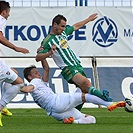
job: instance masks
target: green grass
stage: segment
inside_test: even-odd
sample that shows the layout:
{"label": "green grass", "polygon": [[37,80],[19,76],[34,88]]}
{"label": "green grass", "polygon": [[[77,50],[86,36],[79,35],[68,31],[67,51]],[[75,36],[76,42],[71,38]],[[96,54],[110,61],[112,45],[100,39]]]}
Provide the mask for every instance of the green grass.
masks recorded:
{"label": "green grass", "polygon": [[133,113],[129,113],[125,112],[123,108],[115,109],[114,111],[110,112],[105,108],[92,108],[86,109],[82,109],[82,112],[88,114],[94,115],[96,118],[98,123],[89,125],[85,124],[84,125],[74,124],[62,124],[62,122],[61,121],[57,121],[51,117],[47,116],[45,111],[42,109],[10,109],[10,111],[14,114],[12,115],[14,116],[10,117],[3,116],[2,120],[3,122],[3,127],[0,127],[0,133],[47,133],[133,133]]}

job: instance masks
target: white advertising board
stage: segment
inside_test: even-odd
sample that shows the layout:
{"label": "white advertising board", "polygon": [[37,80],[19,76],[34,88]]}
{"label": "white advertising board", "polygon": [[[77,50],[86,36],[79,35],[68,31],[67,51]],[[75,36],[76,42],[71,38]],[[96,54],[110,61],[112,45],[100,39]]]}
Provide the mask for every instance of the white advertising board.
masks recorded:
{"label": "white advertising board", "polygon": [[15,7],[11,9],[10,16],[7,23],[6,32],[6,38],[8,39],[16,45],[30,49],[30,54],[25,55],[15,52],[3,46],[1,47],[2,51],[1,56],[36,56],[36,50],[40,45],[42,40],[46,37],[50,30],[53,17],[59,14],[64,15],[67,19],[67,25],[72,25],[82,20],[86,19],[90,15],[94,13],[98,13],[98,18],[94,21],[87,24],[78,30],[74,32],[71,36],[68,37],[69,41],[68,43],[75,52],[80,56],[132,56],[133,52],[132,38],[133,34],[132,25],[132,7],[65,7],[55,8],[57,7],[52,8],[48,7],[48,8],[44,7],[34,8],[17,8]]}

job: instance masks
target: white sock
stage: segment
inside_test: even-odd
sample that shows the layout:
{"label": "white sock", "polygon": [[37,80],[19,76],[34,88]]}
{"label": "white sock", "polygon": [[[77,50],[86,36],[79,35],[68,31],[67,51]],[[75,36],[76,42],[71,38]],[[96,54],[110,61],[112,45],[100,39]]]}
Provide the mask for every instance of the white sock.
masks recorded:
{"label": "white sock", "polygon": [[1,98],[7,90],[9,88],[13,85],[12,84],[4,82],[3,82],[1,90]]}
{"label": "white sock", "polygon": [[0,114],[2,110],[3,110],[4,106],[3,107],[0,103]]}
{"label": "white sock", "polygon": [[103,105],[107,107],[113,103],[114,102],[109,102],[105,101],[98,97],[94,95],[88,94],[89,93],[85,94],[85,98],[86,102],[88,102],[99,105]]}
{"label": "white sock", "polygon": [[21,88],[21,84],[16,84],[18,85],[13,85],[9,88],[7,90],[4,94],[0,101],[0,111],[2,107],[4,108],[17,94],[20,90]]}

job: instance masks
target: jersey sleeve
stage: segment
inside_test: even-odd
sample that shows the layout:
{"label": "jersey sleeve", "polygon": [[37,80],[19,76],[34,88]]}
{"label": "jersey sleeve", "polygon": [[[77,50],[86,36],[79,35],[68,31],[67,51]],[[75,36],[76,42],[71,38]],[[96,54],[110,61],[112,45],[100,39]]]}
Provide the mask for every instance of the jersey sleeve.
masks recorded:
{"label": "jersey sleeve", "polygon": [[4,36],[5,32],[6,22],[6,19],[2,19],[0,16],[0,32],[4,33],[3,34]]}
{"label": "jersey sleeve", "polygon": [[37,89],[37,83],[36,79],[34,79],[27,85],[33,85],[35,89],[36,87]]}
{"label": "jersey sleeve", "polygon": [[44,49],[39,51],[38,50],[38,54],[42,53],[46,53],[50,51],[51,48],[50,47],[48,43],[47,42],[46,43],[44,39],[41,43],[41,47],[42,45]]}
{"label": "jersey sleeve", "polygon": [[3,29],[3,25],[1,21],[0,23],[0,33],[1,31],[3,35],[4,34],[3,31],[4,27]]}
{"label": "jersey sleeve", "polygon": [[0,21],[0,30],[2,33],[2,25]]}
{"label": "jersey sleeve", "polygon": [[64,30],[67,36],[68,35],[69,35],[73,33],[74,29],[74,27],[72,26],[67,26],[65,30]]}

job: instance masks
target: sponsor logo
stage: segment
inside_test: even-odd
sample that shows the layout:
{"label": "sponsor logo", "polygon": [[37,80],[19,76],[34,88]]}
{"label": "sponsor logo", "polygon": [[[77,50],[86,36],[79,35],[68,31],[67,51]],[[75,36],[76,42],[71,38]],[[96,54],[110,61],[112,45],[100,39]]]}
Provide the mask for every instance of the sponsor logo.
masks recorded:
{"label": "sponsor logo", "polygon": [[10,75],[10,72],[8,71],[7,70],[6,75]]}
{"label": "sponsor logo", "polygon": [[66,40],[61,40],[60,43],[60,47],[64,49],[65,49],[69,46],[68,45]]}
{"label": "sponsor logo", "polygon": [[94,42],[98,45],[102,47],[108,47],[110,46],[116,42],[117,42],[118,38],[118,30],[116,25],[114,21],[109,18],[108,19],[105,15],[104,17],[100,19],[97,21],[96,22],[93,27],[92,33],[93,39],[92,37],[93,42]]}
{"label": "sponsor logo", "polygon": [[[42,38],[46,38],[49,33],[51,29],[51,26],[48,27],[44,25],[29,25],[31,26],[25,25],[10,25],[6,26],[5,33],[5,37],[9,40],[18,41],[22,40],[25,41],[37,41],[41,39]],[[72,35],[68,36],[68,40],[74,39],[75,40],[86,40],[85,32],[86,28],[86,26],[84,26],[74,32]]]}

